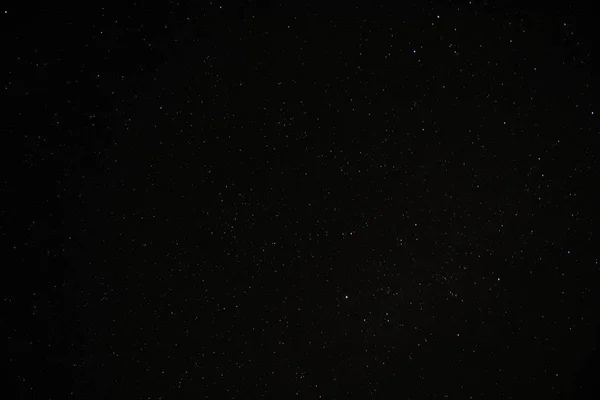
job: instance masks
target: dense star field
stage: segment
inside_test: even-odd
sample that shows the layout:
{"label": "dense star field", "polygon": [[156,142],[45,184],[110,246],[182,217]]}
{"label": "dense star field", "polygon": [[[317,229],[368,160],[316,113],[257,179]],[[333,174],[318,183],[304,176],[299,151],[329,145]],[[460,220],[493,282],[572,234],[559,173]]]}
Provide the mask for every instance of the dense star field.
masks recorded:
{"label": "dense star field", "polygon": [[512,2],[438,2],[396,5],[371,3],[332,5],[249,0],[233,2],[162,2],[112,7],[86,3],[71,9],[49,5],[2,9],[3,86],[3,176],[0,234],[6,247],[2,318],[10,399],[252,399],[256,398],[357,399],[577,399],[598,398],[599,243],[598,227],[599,181],[598,69],[592,10],[573,5],[529,7]]}

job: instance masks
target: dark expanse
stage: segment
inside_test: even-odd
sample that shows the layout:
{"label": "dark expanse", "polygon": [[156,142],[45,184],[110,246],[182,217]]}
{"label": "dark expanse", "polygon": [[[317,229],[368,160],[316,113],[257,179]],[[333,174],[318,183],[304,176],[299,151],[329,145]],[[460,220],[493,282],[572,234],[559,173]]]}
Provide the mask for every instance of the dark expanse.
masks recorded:
{"label": "dark expanse", "polygon": [[2,9],[2,200],[0,232],[4,249],[1,327],[5,345],[5,399],[320,399],[598,399],[599,247],[599,164],[597,16],[589,6],[497,2],[333,3],[243,1],[137,3],[103,7],[93,2],[73,6],[31,3]]}

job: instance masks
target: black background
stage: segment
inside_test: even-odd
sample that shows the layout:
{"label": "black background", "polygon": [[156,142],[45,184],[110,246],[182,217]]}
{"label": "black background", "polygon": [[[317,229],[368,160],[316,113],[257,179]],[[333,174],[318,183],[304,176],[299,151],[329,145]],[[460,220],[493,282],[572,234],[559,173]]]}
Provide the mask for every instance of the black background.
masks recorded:
{"label": "black background", "polygon": [[2,185],[1,235],[5,250],[2,323],[9,398],[443,398],[597,398],[598,255],[598,112],[593,9],[567,3],[557,6],[499,2],[447,2],[399,5],[366,2],[327,6],[264,1],[216,2],[63,6],[33,4],[1,10],[3,62]]}

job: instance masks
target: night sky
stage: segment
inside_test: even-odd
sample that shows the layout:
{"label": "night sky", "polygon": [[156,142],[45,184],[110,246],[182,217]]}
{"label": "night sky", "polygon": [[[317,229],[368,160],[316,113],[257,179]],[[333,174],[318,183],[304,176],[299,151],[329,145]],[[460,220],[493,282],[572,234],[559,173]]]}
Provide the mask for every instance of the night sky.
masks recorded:
{"label": "night sky", "polygon": [[85,2],[76,6],[27,4],[2,9],[2,170],[0,232],[4,249],[1,322],[7,399],[369,399],[599,399],[598,325],[600,318],[599,159],[597,19],[592,9],[570,4],[534,6],[508,2],[333,3],[241,1],[131,3],[111,6]]}

